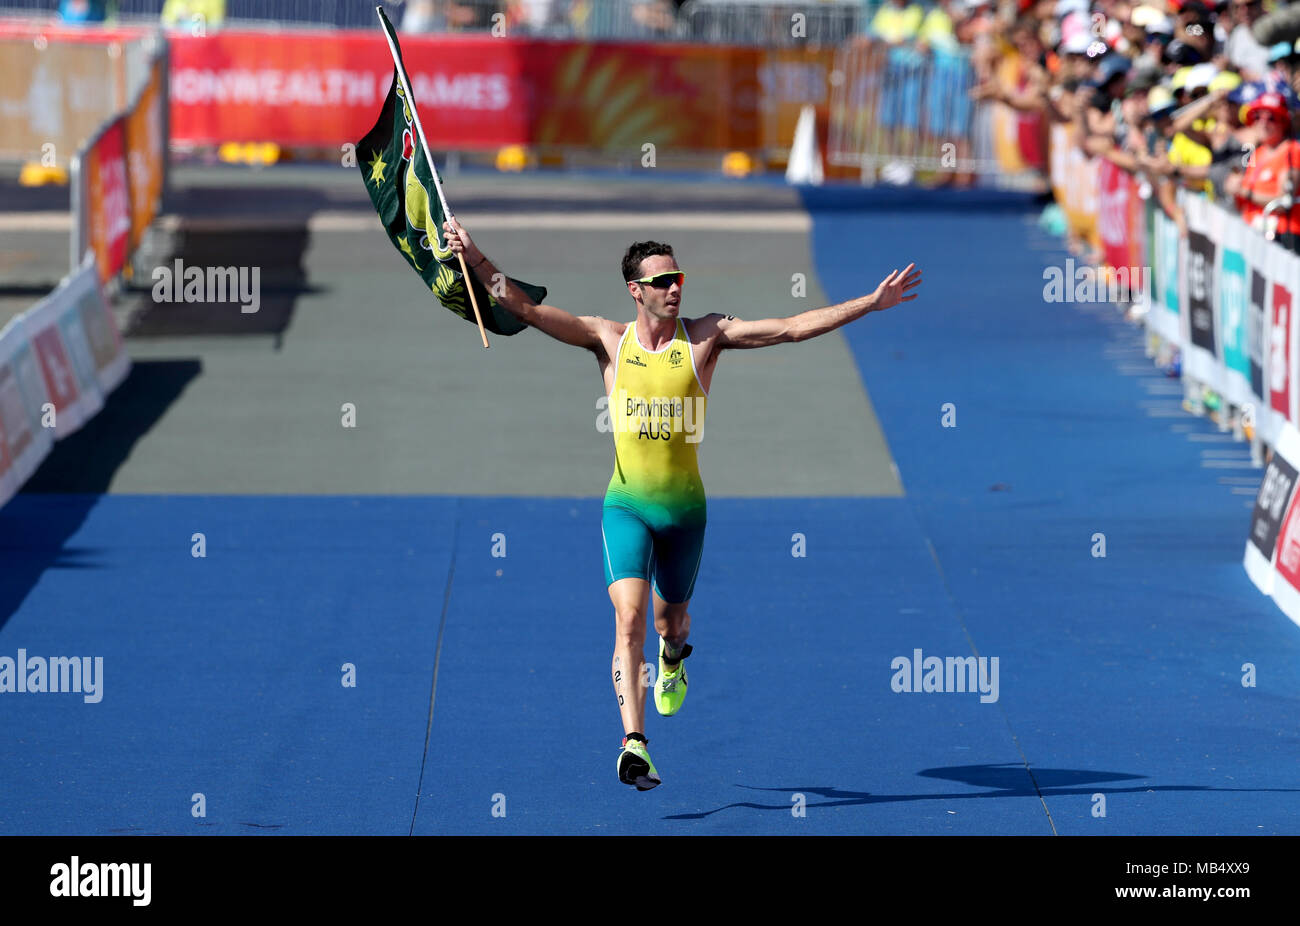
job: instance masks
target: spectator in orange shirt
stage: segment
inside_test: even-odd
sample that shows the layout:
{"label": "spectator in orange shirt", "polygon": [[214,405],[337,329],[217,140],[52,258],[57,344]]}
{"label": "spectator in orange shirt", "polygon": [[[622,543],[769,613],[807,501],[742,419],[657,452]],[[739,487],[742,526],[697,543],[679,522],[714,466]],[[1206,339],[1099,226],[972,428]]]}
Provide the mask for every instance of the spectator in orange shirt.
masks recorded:
{"label": "spectator in orange shirt", "polygon": [[1254,227],[1268,234],[1289,250],[1295,250],[1300,237],[1300,209],[1294,194],[1300,184],[1300,144],[1291,135],[1292,120],[1286,101],[1279,93],[1263,93],[1247,105],[1245,117],[1247,125],[1254,126],[1258,133],[1256,147],[1243,174],[1238,177],[1232,174],[1225,182],[1225,190],[1236,197],[1242,217]]}

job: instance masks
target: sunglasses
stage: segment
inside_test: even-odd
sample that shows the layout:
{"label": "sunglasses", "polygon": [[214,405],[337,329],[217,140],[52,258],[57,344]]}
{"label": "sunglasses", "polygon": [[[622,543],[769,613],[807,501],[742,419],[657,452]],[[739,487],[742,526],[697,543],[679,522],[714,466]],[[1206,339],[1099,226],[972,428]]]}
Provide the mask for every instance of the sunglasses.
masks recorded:
{"label": "sunglasses", "polygon": [[677,270],[660,273],[653,276],[627,281],[636,283],[647,284],[655,288],[669,288],[675,282],[679,287],[684,286],[684,271]]}

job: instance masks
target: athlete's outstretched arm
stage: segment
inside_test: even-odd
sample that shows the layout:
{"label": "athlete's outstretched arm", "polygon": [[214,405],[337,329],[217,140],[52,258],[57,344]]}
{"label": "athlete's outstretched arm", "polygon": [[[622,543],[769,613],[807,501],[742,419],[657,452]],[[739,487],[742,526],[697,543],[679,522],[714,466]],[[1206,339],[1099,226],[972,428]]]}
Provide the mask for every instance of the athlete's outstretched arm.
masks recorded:
{"label": "athlete's outstretched arm", "polygon": [[829,332],[874,311],[879,311],[916,298],[918,293],[912,291],[921,284],[921,271],[911,263],[902,271],[892,271],[879,285],[873,293],[839,304],[811,310],[785,318],[773,318],[748,321],[729,316],[710,316],[719,331],[718,347],[724,349],[748,349],[806,340]]}
{"label": "athlete's outstretched arm", "polygon": [[521,321],[567,344],[597,351],[601,350],[600,324],[609,324],[607,320],[592,316],[577,316],[557,307],[535,303],[479,250],[459,223],[445,222],[443,226],[444,239],[455,253],[464,253],[466,265],[476,277],[493,295],[496,300]]}

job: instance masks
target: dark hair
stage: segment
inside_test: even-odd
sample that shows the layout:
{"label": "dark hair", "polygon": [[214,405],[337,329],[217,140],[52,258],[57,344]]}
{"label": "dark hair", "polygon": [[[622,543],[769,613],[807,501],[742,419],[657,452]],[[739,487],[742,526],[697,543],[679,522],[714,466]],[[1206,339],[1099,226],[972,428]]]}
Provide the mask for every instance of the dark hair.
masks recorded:
{"label": "dark hair", "polygon": [[646,258],[660,255],[674,257],[672,246],[663,243],[652,241],[633,242],[627,250],[622,260],[623,281],[632,281],[641,275],[641,263]]}

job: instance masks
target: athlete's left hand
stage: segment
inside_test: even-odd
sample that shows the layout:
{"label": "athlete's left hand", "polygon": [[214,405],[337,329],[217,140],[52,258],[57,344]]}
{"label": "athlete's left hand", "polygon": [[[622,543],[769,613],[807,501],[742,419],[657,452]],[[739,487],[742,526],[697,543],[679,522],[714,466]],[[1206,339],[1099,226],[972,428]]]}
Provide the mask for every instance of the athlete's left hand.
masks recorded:
{"label": "athlete's left hand", "polygon": [[921,271],[915,268],[914,263],[910,263],[903,271],[893,271],[881,282],[872,295],[872,305],[870,312],[886,309],[904,301],[916,299],[919,293],[912,292],[921,282]]}

